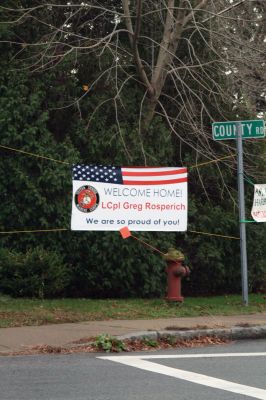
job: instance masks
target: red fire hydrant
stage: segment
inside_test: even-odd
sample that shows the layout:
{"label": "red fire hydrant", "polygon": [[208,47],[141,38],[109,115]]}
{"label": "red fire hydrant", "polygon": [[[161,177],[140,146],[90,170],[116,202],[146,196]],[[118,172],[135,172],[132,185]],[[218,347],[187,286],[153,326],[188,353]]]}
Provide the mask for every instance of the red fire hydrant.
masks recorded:
{"label": "red fire hydrant", "polygon": [[169,301],[181,302],[185,299],[181,294],[181,279],[189,275],[190,271],[188,267],[183,265],[184,257],[182,253],[174,249],[169,249],[169,250],[165,257],[167,264],[166,270],[167,276],[167,282],[168,286],[166,299]]}

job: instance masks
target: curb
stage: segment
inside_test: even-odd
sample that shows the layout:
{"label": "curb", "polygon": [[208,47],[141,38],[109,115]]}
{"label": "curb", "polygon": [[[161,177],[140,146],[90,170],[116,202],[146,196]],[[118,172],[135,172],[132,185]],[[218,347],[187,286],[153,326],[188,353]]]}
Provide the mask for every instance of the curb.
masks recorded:
{"label": "curb", "polygon": [[142,331],[132,334],[117,336],[118,339],[122,340],[129,339],[136,340],[146,338],[157,340],[161,338],[172,336],[178,339],[183,340],[187,340],[196,338],[209,336],[224,339],[236,340],[249,339],[266,339],[266,325],[261,326],[247,327],[237,327],[218,329],[204,329],[181,331],[176,330],[162,331]]}
{"label": "curb", "polygon": [[[173,337],[179,340],[189,340],[210,337],[221,339],[231,340],[266,339],[266,325],[257,325],[259,326],[245,327],[235,326],[231,328],[208,329],[198,329],[182,331],[177,329],[177,330],[148,331],[141,331],[119,336],[113,336],[119,340],[135,340],[148,339],[156,341],[165,338]],[[80,348],[86,346],[91,345],[91,342],[85,342],[76,344],[72,343],[69,343],[63,346],[65,349]],[[0,357],[8,355],[13,351],[10,349],[8,350],[0,351]],[[19,355],[20,351],[18,350],[16,355]]]}

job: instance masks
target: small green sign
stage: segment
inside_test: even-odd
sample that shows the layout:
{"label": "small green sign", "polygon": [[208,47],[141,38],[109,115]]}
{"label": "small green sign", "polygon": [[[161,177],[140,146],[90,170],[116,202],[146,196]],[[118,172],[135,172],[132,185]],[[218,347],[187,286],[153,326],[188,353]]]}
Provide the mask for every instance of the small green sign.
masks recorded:
{"label": "small green sign", "polygon": [[212,124],[212,134],[214,140],[218,140],[237,139],[237,124],[240,123],[242,127],[242,139],[255,138],[261,138],[265,137],[265,124],[264,120],[248,120],[246,121],[236,121],[220,122],[216,122]]}

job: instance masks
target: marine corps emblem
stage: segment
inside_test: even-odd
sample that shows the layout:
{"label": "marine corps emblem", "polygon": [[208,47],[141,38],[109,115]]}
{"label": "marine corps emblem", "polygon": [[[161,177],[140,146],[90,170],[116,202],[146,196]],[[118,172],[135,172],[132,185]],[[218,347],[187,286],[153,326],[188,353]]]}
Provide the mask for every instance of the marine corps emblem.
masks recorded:
{"label": "marine corps emblem", "polygon": [[76,191],[75,196],[75,203],[78,210],[82,212],[87,213],[94,211],[98,206],[99,202],[99,195],[97,191],[94,187],[86,185],[81,187]]}

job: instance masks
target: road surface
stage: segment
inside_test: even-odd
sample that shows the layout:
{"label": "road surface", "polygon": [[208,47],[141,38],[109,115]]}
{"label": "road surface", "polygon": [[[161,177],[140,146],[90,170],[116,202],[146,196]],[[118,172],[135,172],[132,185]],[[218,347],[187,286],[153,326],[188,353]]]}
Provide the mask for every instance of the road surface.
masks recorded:
{"label": "road surface", "polygon": [[266,340],[255,341],[241,341],[227,345],[203,347],[192,349],[179,349],[164,351],[153,351],[148,353],[94,354],[52,355],[0,357],[0,400],[154,400],[238,400],[259,399],[266,400]]}

